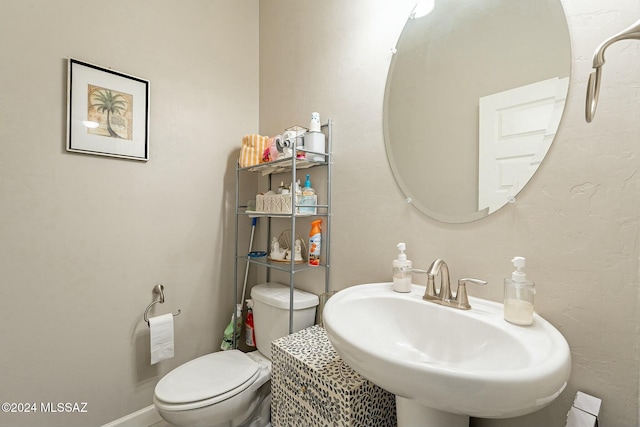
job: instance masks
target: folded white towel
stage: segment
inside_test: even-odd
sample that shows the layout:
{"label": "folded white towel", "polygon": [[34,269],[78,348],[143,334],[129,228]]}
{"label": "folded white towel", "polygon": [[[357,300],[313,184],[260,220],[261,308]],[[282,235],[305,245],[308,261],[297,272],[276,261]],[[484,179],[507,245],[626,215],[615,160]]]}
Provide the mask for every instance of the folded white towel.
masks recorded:
{"label": "folded white towel", "polygon": [[173,315],[170,313],[163,315],[149,318],[150,338],[151,364],[154,364],[166,359],[174,358],[174,336]]}

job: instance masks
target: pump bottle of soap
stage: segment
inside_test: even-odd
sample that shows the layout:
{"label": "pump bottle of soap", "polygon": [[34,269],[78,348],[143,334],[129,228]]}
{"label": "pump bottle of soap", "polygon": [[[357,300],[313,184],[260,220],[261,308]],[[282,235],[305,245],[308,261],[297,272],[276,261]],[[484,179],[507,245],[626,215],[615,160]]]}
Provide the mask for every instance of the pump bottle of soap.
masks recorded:
{"label": "pump bottle of soap", "polygon": [[302,196],[312,196],[315,194],[315,190],[312,188],[309,174],[306,174],[305,186],[303,187],[302,192]]}
{"label": "pump bottle of soap", "polygon": [[398,243],[397,246],[399,253],[397,259],[393,260],[393,291],[406,293],[411,291],[411,286],[412,278],[411,274],[412,262],[409,260],[404,252],[406,248],[405,243]]}
{"label": "pump bottle of soap", "polygon": [[305,185],[301,191],[301,196],[298,200],[299,209],[299,213],[304,214],[317,214],[317,207],[316,209],[317,202],[317,196],[315,195],[315,191],[311,186],[310,176],[308,173],[306,176]]}
{"label": "pump bottle of soap", "polygon": [[516,269],[512,274],[512,278],[504,278],[504,319],[509,322],[518,325],[526,326],[533,324],[535,285],[532,281],[526,279],[526,275],[523,270],[525,266],[525,257],[515,257],[511,260]]}

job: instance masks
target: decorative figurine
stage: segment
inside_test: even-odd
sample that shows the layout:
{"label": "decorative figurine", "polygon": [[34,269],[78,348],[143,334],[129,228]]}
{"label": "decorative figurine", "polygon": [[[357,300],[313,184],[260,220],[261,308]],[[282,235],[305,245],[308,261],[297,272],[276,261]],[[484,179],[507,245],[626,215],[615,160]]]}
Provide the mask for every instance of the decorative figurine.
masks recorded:
{"label": "decorative figurine", "polygon": [[270,258],[273,260],[280,261],[285,259],[286,253],[286,249],[280,249],[280,244],[279,246],[278,238],[274,237],[272,238],[271,247]]}
{"label": "decorative figurine", "polygon": [[303,261],[302,252],[302,248],[301,241],[300,239],[296,239],[295,242],[295,255],[294,260],[297,261]]}

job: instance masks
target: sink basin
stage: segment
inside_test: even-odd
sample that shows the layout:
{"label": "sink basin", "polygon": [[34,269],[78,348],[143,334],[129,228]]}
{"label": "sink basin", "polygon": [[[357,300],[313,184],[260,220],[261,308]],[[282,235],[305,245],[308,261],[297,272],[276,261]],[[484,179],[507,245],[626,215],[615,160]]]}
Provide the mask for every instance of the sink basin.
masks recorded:
{"label": "sink basin", "polygon": [[[348,365],[375,384],[414,405],[468,417],[493,418],[509,418],[533,412],[551,403],[564,389],[570,374],[571,362],[569,347],[563,336],[548,322],[535,313],[532,326],[517,326],[503,320],[503,304],[470,297],[471,310],[464,311],[422,300],[425,287],[413,285],[410,293],[399,293],[392,291],[392,283],[375,283],[354,286],[339,292],[329,299],[323,311],[323,321],[328,337],[338,353]],[[398,420],[400,426],[401,408],[398,400]]]}

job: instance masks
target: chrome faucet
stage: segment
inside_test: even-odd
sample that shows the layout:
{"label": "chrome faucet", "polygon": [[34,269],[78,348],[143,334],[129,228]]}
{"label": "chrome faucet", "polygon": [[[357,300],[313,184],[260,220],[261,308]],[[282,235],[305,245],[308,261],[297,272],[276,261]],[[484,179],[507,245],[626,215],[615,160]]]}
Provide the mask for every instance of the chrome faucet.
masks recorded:
{"label": "chrome faucet", "polygon": [[[448,267],[444,260],[440,259],[436,259],[427,270],[427,287],[423,299],[432,301],[436,301],[444,299],[450,300],[452,297],[450,286],[450,280]],[[436,291],[435,284],[435,278],[441,271],[440,289]]]}
{"label": "chrome faucet", "polygon": [[[482,285],[486,285],[487,281],[469,278],[463,278],[458,280],[458,285],[455,296],[452,295],[450,283],[449,270],[447,265],[443,259],[436,259],[431,265],[426,272],[427,276],[427,284],[423,298],[424,300],[451,307],[465,310],[469,310],[471,306],[469,303],[466,288],[466,283],[472,283]],[[439,273],[441,277],[440,284],[440,288],[436,291],[435,284],[435,278]]]}

